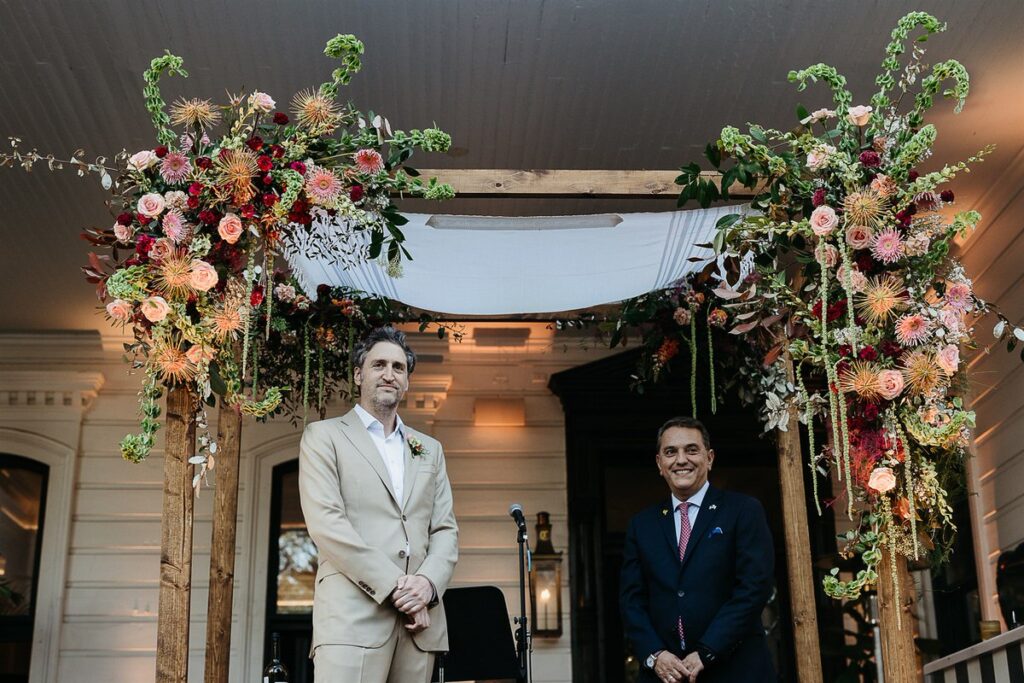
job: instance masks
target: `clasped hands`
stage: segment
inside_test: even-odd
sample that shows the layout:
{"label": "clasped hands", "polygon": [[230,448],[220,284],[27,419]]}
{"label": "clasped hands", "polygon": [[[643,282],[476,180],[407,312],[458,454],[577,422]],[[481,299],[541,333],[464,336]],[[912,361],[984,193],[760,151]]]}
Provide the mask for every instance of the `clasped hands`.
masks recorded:
{"label": "clasped hands", "polygon": [[696,683],[698,675],[703,669],[703,663],[696,651],[681,659],[668,651],[664,651],[658,655],[653,668],[660,680],[666,683]]}
{"label": "clasped hands", "polygon": [[395,588],[391,594],[391,599],[394,606],[405,615],[408,621],[405,628],[411,632],[416,633],[424,630],[430,626],[430,619],[427,606],[434,598],[434,588],[432,584],[426,577],[419,575],[404,575],[399,578]]}

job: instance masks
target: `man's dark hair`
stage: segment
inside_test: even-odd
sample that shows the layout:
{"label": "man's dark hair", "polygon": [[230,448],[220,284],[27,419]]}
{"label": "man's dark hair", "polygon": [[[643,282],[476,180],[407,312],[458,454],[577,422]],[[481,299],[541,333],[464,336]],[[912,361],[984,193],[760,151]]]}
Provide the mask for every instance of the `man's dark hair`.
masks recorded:
{"label": "man's dark hair", "polygon": [[659,429],[657,435],[657,441],[658,449],[660,452],[661,439],[664,433],[671,428],[695,429],[700,431],[705,449],[711,450],[711,444],[710,433],[703,423],[694,417],[684,416],[678,416],[667,420]]}
{"label": "man's dark hair", "polygon": [[412,375],[416,362],[416,355],[407,343],[405,334],[391,326],[386,326],[373,329],[358,342],[353,353],[353,366],[361,368],[370,350],[377,344],[383,342],[393,343],[403,349],[406,357],[408,373]]}

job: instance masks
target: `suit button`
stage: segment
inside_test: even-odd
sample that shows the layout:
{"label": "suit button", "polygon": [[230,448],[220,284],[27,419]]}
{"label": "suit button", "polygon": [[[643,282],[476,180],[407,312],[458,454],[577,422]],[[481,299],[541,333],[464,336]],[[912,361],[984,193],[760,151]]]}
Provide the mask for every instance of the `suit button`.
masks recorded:
{"label": "suit button", "polygon": [[404,513],[401,518],[403,522],[407,521],[407,517]]}
{"label": "suit button", "polygon": [[400,558],[405,558],[406,556],[406,552],[403,548],[403,550],[400,550],[398,554]]}
{"label": "suit button", "polygon": [[680,589],[677,593],[677,595],[680,599],[681,598],[685,596],[685,591],[681,590]]}

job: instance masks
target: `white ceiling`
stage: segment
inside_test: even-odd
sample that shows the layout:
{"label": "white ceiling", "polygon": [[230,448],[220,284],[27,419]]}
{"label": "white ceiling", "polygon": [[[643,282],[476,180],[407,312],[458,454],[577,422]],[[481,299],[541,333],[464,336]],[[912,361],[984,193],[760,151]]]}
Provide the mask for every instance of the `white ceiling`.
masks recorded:
{"label": "white ceiling", "polygon": [[[387,115],[395,126],[414,129],[435,123],[452,134],[455,148],[448,156],[426,155],[415,160],[421,167],[667,169],[694,160],[723,125],[755,121],[781,128],[791,127],[798,102],[812,109],[831,103],[824,87],[798,94],[786,80],[787,71],[824,60],[847,74],[857,102],[866,102],[892,25],[905,12],[922,8],[949,22],[950,30],[927,43],[932,61],[956,56],[972,75],[972,94],[962,115],[954,116],[948,103],[940,104],[931,118],[939,127],[938,160],[957,160],[992,142],[999,146],[988,162],[955,186],[959,200],[993,214],[1024,188],[1024,178],[1007,182],[1002,173],[1024,149],[1020,119],[1024,101],[1024,3],[1019,0],[831,2],[816,0],[443,1],[207,0],[203,2],[119,0],[0,0],[0,136],[17,135],[29,146],[64,155],[81,146],[89,156],[151,147],[154,137],[140,92],[142,70],[166,48],[183,57],[191,78],[163,81],[167,101],[182,95],[223,99],[224,90],[262,89],[285,105],[295,91],[320,84],[335,66],[321,54],[325,41],[337,33],[354,33],[365,42],[364,68],[342,97]],[[1,330],[105,329],[90,288],[78,274],[89,246],[78,239],[79,228],[110,223],[97,182],[70,174],[1,169],[0,178]],[[444,206],[407,202],[405,210],[514,215],[585,213],[673,209],[673,201],[588,199],[463,199]],[[999,178],[999,193],[984,192]]]}

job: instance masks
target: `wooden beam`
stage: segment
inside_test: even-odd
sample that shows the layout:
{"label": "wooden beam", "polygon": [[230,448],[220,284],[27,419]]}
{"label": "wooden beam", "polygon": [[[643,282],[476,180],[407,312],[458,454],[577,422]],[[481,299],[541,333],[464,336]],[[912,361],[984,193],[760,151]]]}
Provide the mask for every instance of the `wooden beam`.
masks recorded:
{"label": "wooden beam", "polygon": [[195,451],[195,430],[194,411],[196,398],[190,388],[179,386],[168,391],[166,415],[166,438],[161,536],[160,575],[156,664],[156,683],[187,683],[188,667],[194,499],[192,484],[192,466],[188,461]]}
{"label": "wooden beam", "polygon": [[[809,532],[799,420],[796,406],[790,406],[787,432],[777,431],[778,464],[787,561],[787,571],[793,627],[798,683],[819,683],[823,677],[815,598],[815,589]],[[790,383],[795,381],[794,366],[788,353],[785,357],[786,370]]]}
{"label": "wooden beam", "polygon": [[901,555],[896,555],[896,582],[899,586],[899,600],[897,604],[889,551],[884,549],[878,568],[877,589],[880,633],[881,637],[883,673],[885,683],[917,683],[923,679],[914,640],[917,623],[914,611],[915,589],[908,570],[907,559]]}
{"label": "wooden beam", "polygon": [[[434,177],[453,186],[458,197],[532,196],[539,197],[583,197],[588,196],[670,198],[677,196],[681,188],[674,183],[680,172],[676,170],[527,170],[505,169],[418,169],[423,177]],[[752,196],[751,190],[734,183],[730,190],[732,196],[739,198]],[[705,171],[702,176],[720,185],[721,174]]]}
{"label": "wooden beam", "polygon": [[222,403],[219,410],[218,423],[218,450],[215,463],[216,485],[214,501],[206,639],[206,655],[204,673],[204,683],[227,683],[229,672],[237,517],[240,449],[242,421],[238,408]]}

